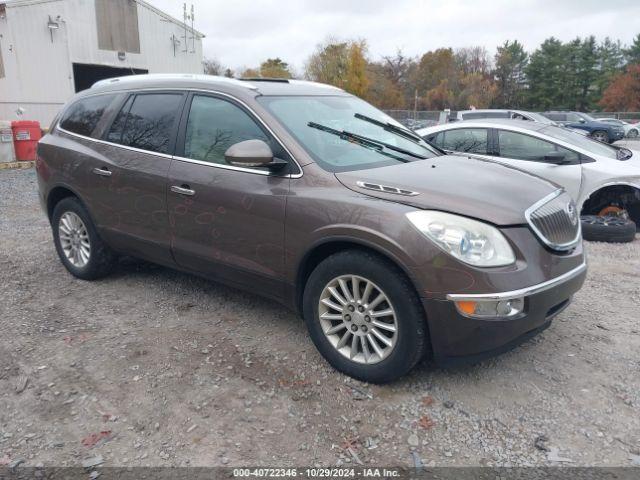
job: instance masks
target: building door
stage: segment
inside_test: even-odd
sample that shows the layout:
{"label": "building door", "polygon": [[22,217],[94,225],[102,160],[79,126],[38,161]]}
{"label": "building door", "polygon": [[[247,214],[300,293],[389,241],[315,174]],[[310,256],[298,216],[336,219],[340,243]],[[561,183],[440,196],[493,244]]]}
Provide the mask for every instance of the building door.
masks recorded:
{"label": "building door", "polygon": [[73,74],[75,89],[76,93],[89,88],[96,82],[105,79],[123,76],[148,73],[149,70],[128,68],[120,68],[102,65],[73,63]]}

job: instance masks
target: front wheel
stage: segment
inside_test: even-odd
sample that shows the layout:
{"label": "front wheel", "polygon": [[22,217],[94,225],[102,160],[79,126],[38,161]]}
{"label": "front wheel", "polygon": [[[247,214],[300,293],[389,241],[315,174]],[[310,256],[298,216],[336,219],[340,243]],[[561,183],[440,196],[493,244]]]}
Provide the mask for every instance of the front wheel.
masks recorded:
{"label": "front wheel", "polygon": [[637,138],[639,134],[638,130],[636,129],[632,129],[627,133],[628,138]]}
{"label": "front wheel", "polygon": [[372,253],[355,250],[349,250],[332,255],[320,263],[312,273],[306,285],[303,302],[304,318],[313,341],[320,352],[334,368],[357,379],[374,383],[383,383],[397,379],[409,371],[423,356],[427,343],[427,329],[422,306],[411,283],[397,267],[387,260]]}
{"label": "front wheel", "polygon": [[605,131],[596,131],[591,134],[592,138],[596,140],[604,143],[608,143],[609,141],[609,137],[607,132]]}
{"label": "front wheel", "polygon": [[80,201],[74,197],[63,198],[55,207],[51,222],[56,250],[62,263],[72,275],[85,280],[91,280],[101,278],[109,273],[115,260],[114,254],[99,236],[87,211]]}

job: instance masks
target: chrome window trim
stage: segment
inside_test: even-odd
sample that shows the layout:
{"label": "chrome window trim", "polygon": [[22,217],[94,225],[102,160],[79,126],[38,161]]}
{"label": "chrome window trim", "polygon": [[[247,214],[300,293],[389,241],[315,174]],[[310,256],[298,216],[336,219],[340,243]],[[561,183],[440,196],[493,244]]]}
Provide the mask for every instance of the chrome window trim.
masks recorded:
{"label": "chrome window trim", "polygon": [[274,176],[282,178],[300,178],[298,177],[292,177],[291,174],[287,175],[278,175],[268,171],[254,169],[254,168],[237,167],[232,165],[226,165],[210,162],[200,160],[192,159],[186,157],[174,156],[173,158],[174,160],[184,162],[213,167],[223,169],[268,176]]}
{"label": "chrome window trim", "polygon": [[581,265],[553,279],[528,287],[516,290],[496,293],[478,294],[447,294],[446,298],[453,301],[496,300],[504,300],[529,296],[540,293],[552,288],[563,282],[570,280],[574,278],[586,270],[587,265],[585,260]]}
{"label": "chrome window trim", "polygon": [[[578,225],[576,237],[568,243],[558,244],[548,241],[546,237],[540,231],[531,220],[531,214],[536,210],[542,206],[553,200],[565,192],[565,189],[558,189],[535,203],[526,210],[524,214],[529,226],[543,243],[554,250],[561,251],[568,251],[574,248],[580,240],[581,236],[581,226],[580,213],[578,210]],[[578,209],[577,205],[575,208]]]}
{"label": "chrome window trim", "polygon": [[124,89],[105,92],[100,92],[84,95],[76,100],[77,102],[83,98],[108,94],[127,93],[134,93],[153,91],[176,91],[188,93],[192,92],[196,92],[222,96],[237,102],[249,111],[254,118],[270,133],[290,157],[297,167],[300,173],[283,175],[279,175],[269,172],[239,167],[228,166],[160,153],[114,143],[74,133],[63,129],[60,125],[60,119],[56,125],[56,129],[73,136],[95,142],[151,155],[157,155],[167,158],[199,164],[212,167],[270,176],[295,179],[303,177],[303,169],[295,157],[282,141],[262,118],[245,102],[230,94],[214,90],[191,88],[165,87],[150,87],[146,88],[140,88]]}
{"label": "chrome window trim", "polygon": [[111,146],[128,150],[149,155],[153,155],[158,156],[165,158],[171,159],[174,157],[168,154],[141,149],[111,142],[86,136],[69,131],[63,128],[58,124],[55,129],[71,136],[80,138],[91,141],[97,143]]}

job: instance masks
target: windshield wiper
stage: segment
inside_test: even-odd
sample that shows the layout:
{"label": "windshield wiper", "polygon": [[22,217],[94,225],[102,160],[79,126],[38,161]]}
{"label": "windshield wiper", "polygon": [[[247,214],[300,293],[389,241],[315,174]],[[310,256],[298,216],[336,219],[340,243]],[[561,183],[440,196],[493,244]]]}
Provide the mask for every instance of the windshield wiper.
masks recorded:
{"label": "windshield wiper", "polygon": [[387,131],[397,134],[418,144],[422,143],[422,138],[416,134],[407,129],[399,127],[391,123],[387,122],[383,122],[361,114],[357,113],[353,116],[356,118],[373,124],[382,128]]}
{"label": "windshield wiper", "polygon": [[[402,148],[377,140],[354,133],[343,130],[338,130],[313,122],[308,122],[307,126],[338,136],[344,140],[350,141],[385,154],[381,149],[384,148],[409,156],[420,159],[427,159],[428,157],[423,156]],[[393,155],[392,157],[404,162],[410,161]]]}

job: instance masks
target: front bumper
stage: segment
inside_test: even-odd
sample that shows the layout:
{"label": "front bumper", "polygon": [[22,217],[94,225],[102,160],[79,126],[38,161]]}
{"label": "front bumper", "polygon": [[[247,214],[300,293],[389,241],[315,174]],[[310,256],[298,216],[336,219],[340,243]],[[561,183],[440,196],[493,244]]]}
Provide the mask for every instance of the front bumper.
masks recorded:
{"label": "front bumper", "polygon": [[622,131],[613,131],[612,134],[612,140],[616,141],[624,138],[625,137],[625,133],[623,129]]}
{"label": "front bumper", "polygon": [[[569,305],[572,295],[581,288],[586,276],[586,263],[554,279],[526,288],[513,291],[488,294],[472,294],[448,295],[446,300],[422,299],[428,320],[434,357],[437,363],[445,366],[463,363],[472,363],[509,350],[548,327],[552,318]],[[452,300],[508,299],[517,297],[525,297],[525,306],[523,312],[511,318],[469,318],[459,313]]]}

